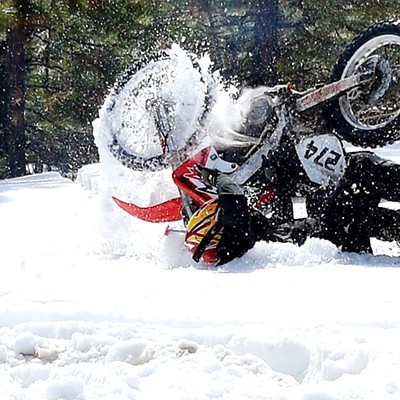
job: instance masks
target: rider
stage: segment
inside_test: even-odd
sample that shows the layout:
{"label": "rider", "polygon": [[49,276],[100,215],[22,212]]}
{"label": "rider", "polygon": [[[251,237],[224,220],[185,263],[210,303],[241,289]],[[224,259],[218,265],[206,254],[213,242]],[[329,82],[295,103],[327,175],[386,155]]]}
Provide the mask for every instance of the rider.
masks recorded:
{"label": "rider", "polygon": [[[186,244],[192,253],[195,261],[201,260],[217,265],[221,265],[245,254],[258,241],[291,242],[302,246],[307,237],[316,237],[328,240],[346,252],[365,253],[372,253],[370,237],[388,241],[400,240],[400,214],[396,211],[379,207],[380,200],[400,201],[400,166],[390,161],[382,159],[372,152],[356,152],[348,154],[348,166],[344,177],[335,188],[320,188],[307,198],[307,206],[308,218],[295,220],[290,216],[277,213],[276,218],[268,218],[258,211],[249,207],[248,201],[243,191],[229,176],[199,167],[205,180],[217,188],[218,200],[203,205],[190,220],[187,227]],[[274,182],[278,187],[280,182]]]}
{"label": "rider", "polygon": [[200,174],[206,182],[217,188],[218,200],[204,205],[194,215],[189,222],[187,228],[186,242],[196,261],[202,260],[221,265],[243,255],[259,240],[291,242],[301,245],[308,236],[327,239],[345,251],[358,253],[372,252],[370,237],[390,241],[400,239],[400,213],[379,207],[381,200],[400,201],[400,165],[384,159],[369,151],[346,153],[346,169],[339,182],[333,185],[315,187],[306,193],[307,219],[295,220],[293,216],[292,200],[301,185],[310,183],[292,141],[283,135],[279,146],[268,154],[268,159],[263,160],[267,165],[264,181],[265,187],[273,187],[272,217],[268,218],[256,210],[249,206],[247,198],[241,189],[229,176],[198,166]]}

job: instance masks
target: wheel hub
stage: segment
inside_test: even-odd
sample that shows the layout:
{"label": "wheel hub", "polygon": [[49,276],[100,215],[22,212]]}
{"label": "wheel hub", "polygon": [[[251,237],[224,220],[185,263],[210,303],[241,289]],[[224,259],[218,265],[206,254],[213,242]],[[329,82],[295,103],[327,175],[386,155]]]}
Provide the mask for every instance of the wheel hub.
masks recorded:
{"label": "wheel hub", "polygon": [[382,99],[390,87],[392,80],[393,76],[393,72],[389,62],[385,58],[375,55],[366,59],[364,63],[362,64],[360,70],[370,72],[373,74],[374,78],[372,82],[366,91],[368,94],[368,99],[367,99],[369,103],[375,103]]}

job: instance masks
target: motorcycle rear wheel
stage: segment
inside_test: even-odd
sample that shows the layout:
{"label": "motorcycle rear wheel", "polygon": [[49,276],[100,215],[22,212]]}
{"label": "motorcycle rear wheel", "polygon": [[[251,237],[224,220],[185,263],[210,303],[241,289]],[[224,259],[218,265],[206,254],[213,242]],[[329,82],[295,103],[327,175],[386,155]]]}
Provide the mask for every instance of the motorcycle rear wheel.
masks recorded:
{"label": "motorcycle rear wheel", "polygon": [[375,77],[373,82],[352,89],[347,93],[332,100],[324,106],[322,116],[327,125],[328,129],[332,129],[344,140],[356,146],[369,147],[384,146],[400,139],[400,23],[384,22],[371,27],[353,40],[341,55],[331,74],[330,82],[337,81],[358,73],[370,70],[373,63],[375,65]]}

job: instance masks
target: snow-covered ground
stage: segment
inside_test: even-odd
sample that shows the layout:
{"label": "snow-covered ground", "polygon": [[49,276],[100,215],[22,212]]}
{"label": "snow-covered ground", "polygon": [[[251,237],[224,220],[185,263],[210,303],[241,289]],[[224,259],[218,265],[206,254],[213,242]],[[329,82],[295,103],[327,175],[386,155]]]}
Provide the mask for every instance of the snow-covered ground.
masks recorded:
{"label": "snow-covered ground", "polygon": [[260,243],[244,257],[219,270],[204,269],[191,263],[190,259],[179,247],[178,240],[166,247],[164,233],[165,225],[153,225],[136,220],[119,209],[107,195],[101,194],[101,175],[96,165],[84,168],[77,183],[62,178],[55,172],[0,182],[0,261],[2,276],[0,283],[0,399],[94,399],[224,399],[379,400],[400,398],[400,259],[384,255],[377,256],[340,254],[330,243],[310,239],[301,249],[291,245]]}
{"label": "snow-covered ground", "polygon": [[[101,118],[93,123],[102,165],[85,166],[74,183],[53,172],[0,182],[0,400],[126,400],[244,400],[400,400],[400,250],[395,244],[374,242],[377,256],[341,254],[331,243],[313,239],[300,248],[292,245],[259,243],[243,257],[218,270],[194,264],[183,249],[178,235],[164,236],[167,224],[152,224],[134,219],[116,206],[110,195],[141,204],[156,203],[177,193],[171,182],[170,172],[139,174],[122,167],[107,151],[107,126]],[[383,155],[400,162],[400,145],[380,150]]]}

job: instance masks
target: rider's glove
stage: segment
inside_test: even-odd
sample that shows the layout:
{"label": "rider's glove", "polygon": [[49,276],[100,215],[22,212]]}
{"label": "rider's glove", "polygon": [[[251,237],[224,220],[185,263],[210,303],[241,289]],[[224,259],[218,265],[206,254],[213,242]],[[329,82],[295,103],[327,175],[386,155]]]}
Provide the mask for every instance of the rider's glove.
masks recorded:
{"label": "rider's glove", "polygon": [[313,218],[304,218],[306,219],[296,220],[294,223],[292,229],[291,236],[292,242],[301,246],[306,240],[309,237],[315,236],[318,228],[318,222]]}
{"label": "rider's glove", "polygon": [[215,187],[216,185],[217,179],[220,173],[219,171],[212,169],[206,167],[200,164],[196,164],[195,168],[198,173],[205,184]]}
{"label": "rider's glove", "polygon": [[307,238],[311,236],[315,233],[316,227],[316,221],[311,218],[306,218],[308,219],[296,220],[292,223],[287,223],[280,225],[276,228],[276,235],[281,241],[286,242],[290,242],[296,244],[300,246],[303,245]]}

